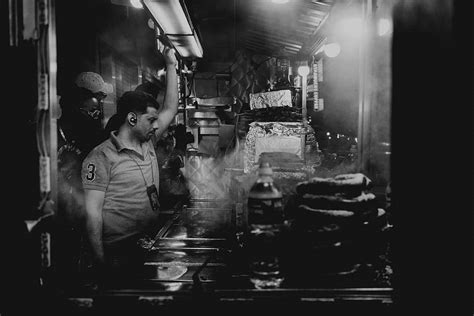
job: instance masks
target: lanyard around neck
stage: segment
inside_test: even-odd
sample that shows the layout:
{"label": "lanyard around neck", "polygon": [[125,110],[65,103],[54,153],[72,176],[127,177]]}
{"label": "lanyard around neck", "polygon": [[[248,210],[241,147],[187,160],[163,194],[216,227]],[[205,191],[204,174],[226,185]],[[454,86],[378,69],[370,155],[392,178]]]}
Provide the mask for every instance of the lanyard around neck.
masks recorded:
{"label": "lanyard around neck", "polygon": [[[127,152],[127,154],[133,161],[137,166],[138,167],[141,174],[145,183],[145,185],[148,189],[149,186],[147,182],[146,178],[138,162],[134,159],[131,154]],[[154,183],[154,178],[153,167],[153,163],[151,159],[150,160],[151,166],[152,180],[153,185]],[[146,157],[146,155],[143,156]]]}

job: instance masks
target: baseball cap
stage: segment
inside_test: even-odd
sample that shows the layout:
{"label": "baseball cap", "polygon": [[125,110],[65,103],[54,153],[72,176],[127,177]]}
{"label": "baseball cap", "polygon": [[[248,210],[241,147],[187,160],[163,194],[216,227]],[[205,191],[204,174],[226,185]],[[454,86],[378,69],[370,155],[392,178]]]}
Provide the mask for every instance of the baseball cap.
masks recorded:
{"label": "baseball cap", "polygon": [[102,93],[108,94],[113,92],[113,85],[106,83],[100,75],[94,72],[82,72],[76,77],[75,84],[79,87],[81,87],[89,90],[93,93],[104,92]]}

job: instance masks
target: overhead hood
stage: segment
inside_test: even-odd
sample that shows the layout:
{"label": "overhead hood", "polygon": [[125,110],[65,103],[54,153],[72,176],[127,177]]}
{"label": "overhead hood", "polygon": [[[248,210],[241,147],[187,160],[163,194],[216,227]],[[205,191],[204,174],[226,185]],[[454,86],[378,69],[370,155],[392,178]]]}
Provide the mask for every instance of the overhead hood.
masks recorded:
{"label": "overhead hood", "polygon": [[143,5],[155,24],[158,28],[157,33],[157,44],[159,48],[160,44],[171,44],[182,58],[203,58],[203,49],[200,42],[198,34],[192,23],[185,4],[183,0],[143,0]]}

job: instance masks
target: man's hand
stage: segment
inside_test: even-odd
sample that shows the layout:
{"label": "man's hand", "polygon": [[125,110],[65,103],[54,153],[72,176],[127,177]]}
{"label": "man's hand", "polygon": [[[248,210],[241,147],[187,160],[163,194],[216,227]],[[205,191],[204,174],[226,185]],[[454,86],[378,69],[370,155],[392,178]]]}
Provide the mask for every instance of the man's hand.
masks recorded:
{"label": "man's hand", "polygon": [[164,48],[163,55],[167,66],[174,66],[177,64],[177,60],[174,49],[167,46],[167,47]]}

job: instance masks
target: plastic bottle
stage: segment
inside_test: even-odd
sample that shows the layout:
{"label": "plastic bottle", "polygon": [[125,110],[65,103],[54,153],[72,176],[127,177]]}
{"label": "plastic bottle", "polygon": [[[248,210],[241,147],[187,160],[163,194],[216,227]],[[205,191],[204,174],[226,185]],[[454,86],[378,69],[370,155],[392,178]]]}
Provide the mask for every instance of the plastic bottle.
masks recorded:
{"label": "plastic bottle", "polygon": [[269,162],[262,162],[258,170],[258,178],[252,186],[249,192],[248,201],[248,222],[251,228],[258,226],[266,226],[274,224],[280,224],[283,220],[283,211],[282,194],[280,190],[273,180],[273,172]]}
{"label": "plastic bottle", "polygon": [[247,204],[248,208],[248,218],[247,247],[249,255],[250,280],[257,289],[270,288],[278,288],[284,279],[280,270],[280,261],[279,257],[281,233],[284,218],[283,213],[282,193],[272,179],[273,172],[268,162],[262,162],[259,168],[257,181],[252,185],[250,190]]}

